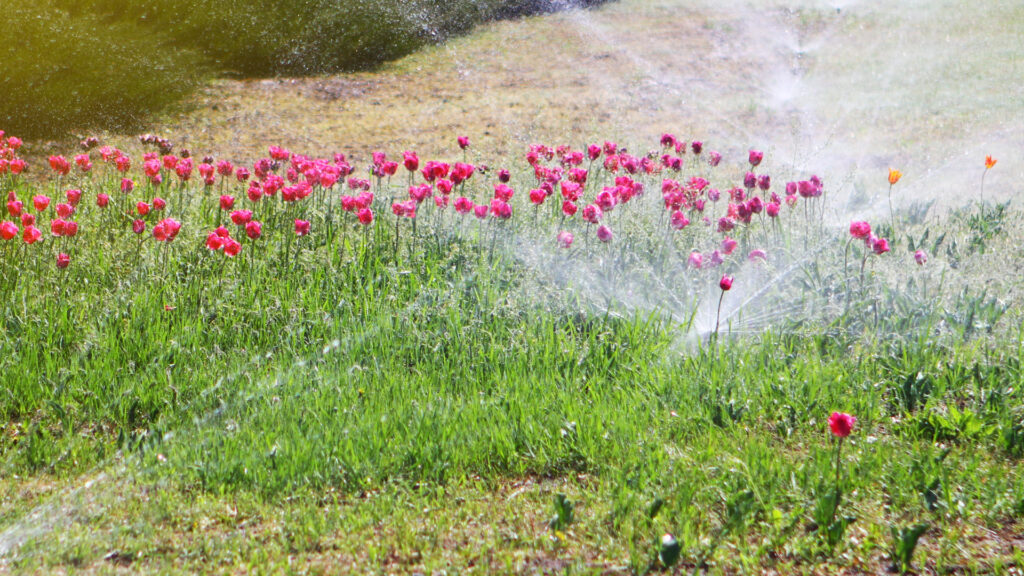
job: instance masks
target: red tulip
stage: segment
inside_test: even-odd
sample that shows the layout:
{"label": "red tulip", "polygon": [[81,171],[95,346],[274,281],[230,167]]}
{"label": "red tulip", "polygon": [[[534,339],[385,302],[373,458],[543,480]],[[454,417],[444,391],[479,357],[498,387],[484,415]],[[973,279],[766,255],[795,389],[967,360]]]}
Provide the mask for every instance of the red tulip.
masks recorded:
{"label": "red tulip", "polygon": [[849,228],[849,232],[853,238],[862,239],[867,239],[871,234],[871,228],[868,222],[862,221],[852,221]]}
{"label": "red tulip", "polygon": [[41,212],[46,210],[50,203],[50,199],[44,195],[38,195],[33,198],[33,205],[36,211]]}
{"label": "red tulip", "polygon": [[102,193],[97,194],[96,202],[97,206],[101,208],[105,208],[109,203],[109,195]]}
{"label": "red tulip", "polygon": [[3,240],[8,241],[12,240],[18,234],[19,230],[17,226],[12,222],[8,221],[0,222],[0,236]]}
{"label": "red tulip", "polygon": [[136,206],[137,211],[140,216],[144,216],[148,215],[152,207],[147,203],[139,201]]}
{"label": "red tulip", "polygon": [[467,214],[473,211],[474,207],[474,203],[465,197],[458,197],[454,202],[454,206],[457,213],[462,214]]}
{"label": "red tulip", "polygon": [[259,239],[262,234],[262,224],[257,221],[251,221],[245,224],[245,229],[246,235],[250,238],[254,240]]}
{"label": "red tulip", "polygon": [[56,263],[58,269],[64,269],[68,267],[70,263],[70,256],[65,253],[61,253],[57,256]]}
{"label": "red tulip", "polygon": [[231,219],[234,224],[239,226],[243,226],[251,221],[253,214],[250,210],[237,210],[232,212],[230,216]]}
{"label": "red tulip", "polygon": [[512,208],[508,203],[497,198],[491,201],[491,214],[500,219],[506,220],[510,218],[512,214]]}
{"label": "red tulip", "polygon": [[6,206],[9,213],[13,217],[18,217],[22,213],[23,207],[23,202],[16,200],[11,200],[7,202]]}
{"label": "red tulip", "polygon": [[403,154],[403,163],[405,168],[410,172],[414,172],[418,169],[419,165],[419,159],[416,153],[411,151],[405,151]]}
{"label": "red tulip", "polygon": [[720,280],[719,286],[722,291],[728,291],[732,288],[733,282],[733,277],[724,274]]}
{"label": "red tulip", "polygon": [[66,176],[70,170],[70,163],[62,156],[49,156],[49,163],[52,170],[56,172],[61,176]]}
{"label": "red tulip", "polygon": [[357,216],[360,223],[364,225],[370,225],[373,221],[374,216],[372,211],[368,208],[363,208],[358,211]]}
{"label": "red tulip", "polygon": [[583,210],[583,220],[592,224],[598,224],[603,216],[603,210],[595,204],[588,204]]}
{"label": "red tulip", "polygon": [[233,239],[229,238],[225,240],[224,249],[224,254],[230,257],[233,257],[240,253],[241,249],[241,244]]}
{"label": "red tulip", "polygon": [[670,223],[673,228],[677,230],[682,230],[691,223],[683,211],[676,210],[671,214],[670,219]]}
{"label": "red tulip", "polygon": [[31,245],[41,239],[42,233],[39,229],[34,226],[27,226],[24,230],[22,235],[24,242]]}
{"label": "red tulip", "polygon": [[856,422],[856,418],[849,414],[837,412],[833,412],[829,418],[829,424],[832,434],[840,438],[844,438],[850,435]]}
{"label": "red tulip", "polygon": [[225,211],[230,210],[233,208],[235,200],[233,196],[227,195],[221,195],[219,201],[220,205],[220,209]]}
{"label": "red tulip", "polygon": [[752,167],[757,167],[761,162],[763,158],[763,152],[755,150],[750,150],[749,153],[748,160]]}
{"label": "red tulip", "polygon": [[297,236],[307,236],[310,232],[310,222],[305,220],[297,219],[295,221],[295,232]]}
{"label": "red tulip", "polygon": [[66,221],[60,218],[56,218],[51,221],[51,234],[56,237],[61,237],[65,235],[66,227]]}
{"label": "red tulip", "polygon": [[209,250],[214,251],[218,251],[224,247],[224,239],[218,236],[216,232],[211,232],[207,237],[206,241],[206,245]]}

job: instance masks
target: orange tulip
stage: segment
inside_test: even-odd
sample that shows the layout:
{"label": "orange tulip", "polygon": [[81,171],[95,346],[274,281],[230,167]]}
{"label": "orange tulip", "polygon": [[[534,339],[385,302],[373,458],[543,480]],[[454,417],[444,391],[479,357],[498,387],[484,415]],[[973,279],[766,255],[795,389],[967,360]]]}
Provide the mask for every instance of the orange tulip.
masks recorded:
{"label": "orange tulip", "polygon": [[996,159],[989,155],[990,156],[986,156],[985,164],[986,168],[987,169],[991,169],[997,163],[997,159]]}
{"label": "orange tulip", "polygon": [[894,185],[899,181],[903,174],[899,170],[893,169],[889,169],[888,180],[890,185]]}

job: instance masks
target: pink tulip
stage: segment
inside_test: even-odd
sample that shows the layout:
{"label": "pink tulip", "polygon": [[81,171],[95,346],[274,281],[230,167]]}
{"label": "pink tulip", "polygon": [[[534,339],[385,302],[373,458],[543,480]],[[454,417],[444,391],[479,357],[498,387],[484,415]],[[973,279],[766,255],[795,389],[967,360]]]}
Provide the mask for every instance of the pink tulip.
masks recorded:
{"label": "pink tulip", "polygon": [[671,214],[670,219],[670,224],[673,228],[677,230],[682,230],[691,223],[684,212],[677,210]]}
{"label": "pink tulip", "polygon": [[569,248],[572,244],[574,240],[574,237],[572,233],[567,231],[563,231],[558,234],[556,238],[557,242],[561,247],[565,248]]}

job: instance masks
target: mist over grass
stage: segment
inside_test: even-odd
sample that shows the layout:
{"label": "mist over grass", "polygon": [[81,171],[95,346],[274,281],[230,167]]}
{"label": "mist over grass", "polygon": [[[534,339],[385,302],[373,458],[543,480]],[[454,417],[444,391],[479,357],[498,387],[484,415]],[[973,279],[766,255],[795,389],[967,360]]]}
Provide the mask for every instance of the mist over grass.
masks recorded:
{"label": "mist over grass", "polygon": [[28,138],[58,137],[98,128],[132,132],[142,126],[151,113],[161,111],[183,99],[207,78],[218,74],[242,76],[306,75],[367,68],[409,53],[427,43],[442,41],[483,21],[569,6],[595,3],[591,0],[568,2],[549,0],[414,0],[410,1],[312,0],[281,2],[266,0],[85,0],[43,0],[7,7],[0,31],[9,40],[0,50],[4,73],[0,75],[0,127]]}

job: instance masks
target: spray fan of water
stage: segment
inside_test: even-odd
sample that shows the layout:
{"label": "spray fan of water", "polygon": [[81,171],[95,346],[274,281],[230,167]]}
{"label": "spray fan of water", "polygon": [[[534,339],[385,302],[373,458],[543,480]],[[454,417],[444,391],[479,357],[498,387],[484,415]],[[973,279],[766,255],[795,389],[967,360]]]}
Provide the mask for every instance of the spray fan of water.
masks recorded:
{"label": "spray fan of water", "polygon": [[[923,157],[897,144],[901,136],[928,123],[923,117],[946,109],[946,123],[955,124],[964,113],[964,94],[940,82],[956,52],[950,47],[941,51],[937,63],[908,72],[936,43],[916,41],[929,38],[958,14],[954,4],[908,3],[891,7],[863,2],[846,2],[823,8],[774,4],[768,8],[743,2],[700,6],[700,10],[733,27],[733,38],[716,51],[739,50],[756,65],[746,75],[729,79],[751,86],[744,96],[717,100],[710,91],[695,91],[693,79],[715,72],[711,64],[680,79],[661,54],[636,49],[631,30],[618,28],[599,12],[576,12],[563,16],[585,42],[623,48],[618,55],[631,64],[630,74],[639,76],[627,101],[649,106],[637,93],[650,85],[659,91],[657,108],[668,102],[681,106],[683,114],[668,113],[661,126],[685,123],[693,114],[712,118],[716,137],[735,144],[734,153],[766,141],[781,168],[797,173],[815,169],[839,190],[823,215],[822,237],[805,248],[769,245],[770,265],[746,264],[736,274],[744,279],[726,303],[724,325],[737,334],[753,333],[819,309],[791,296],[802,288],[795,283],[807,274],[808,265],[825,250],[827,239],[854,216],[877,217],[886,211],[883,199],[871,191],[860,196],[875,197],[874,205],[856,195],[857,188],[876,191],[888,165],[904,160],[916,168],[916,177],[907,177],[908,193],[928,192],[947,199],[971,180],[978,159],[986,152],[1012,157],[1012,151],[1021,149],[1021,114],[1008,101],[1020,102],[1019,84],[983,81],[976,89],[983,95],[977,131],[954,138],[949,129],[939,130],[920,143]],[[716,278],[686,287],[680,283],[685,274],[678,267],[670,272],[653,265],[639,244],[623,246],[615,256],[596,242],[572,259],[553,245],[530,242],[528,238],[513,238],[501,248],[507,257],[561,288],[579,293],[593,311],[628,316],[658,311],[684,327],[688,344],[704,341],[715,322]],[[80,500],[105,486],[114,492],[122,481],[100,473],[8,526],[0,537],[0,557],[14,553],[18,544],[60,528],[84,506]],[[992,21],[995,8],[982,19],[1002,35],[981,35],[961,50],[981,59],[986,52],[1000,54],[1017,66],[1020,51]],[[858,22],[873,27],[889,18],[921,21],[919,31],[905,25],[889,45],[876,46],[857,35]],[[274,393],[274,380],[241,388],[231,401],[233,407]],[[694,9],[679,2],[655,2],[646,7],[627,1],[621,10],[640,8],[661,14]],[[734,113],[748,100],[774,120],[762,125]],[[201,416],[194,426],[202,434],[226,425],[220,410]],[[453,42],[444,48],[465,75],[473,75],[473,66]],[[522,144],[532,135],[512,119],[506,129]],[[347,351],[356,344],[340,337],[337,346],[328,342],[325,350]],[[134,479],[137,463],[130,460],[116,475]],[[176,431],[173,441],[188,442],[194,431]],[[846,76],[830,76],[836,69],[857,61]],[[790,139],[775,139],[783,126]],[[645,221],[656,220],[655,211],[650,209]],[[884,90],[896,90],[898,94],[883,98]],[[902,128],[899,117],[911,118]],[[283,371],[303,370],[301,364]]]}

